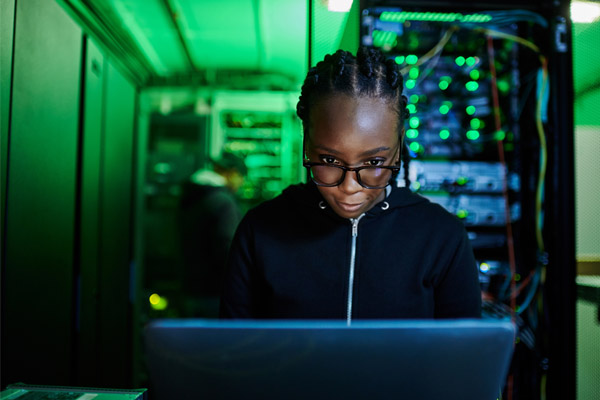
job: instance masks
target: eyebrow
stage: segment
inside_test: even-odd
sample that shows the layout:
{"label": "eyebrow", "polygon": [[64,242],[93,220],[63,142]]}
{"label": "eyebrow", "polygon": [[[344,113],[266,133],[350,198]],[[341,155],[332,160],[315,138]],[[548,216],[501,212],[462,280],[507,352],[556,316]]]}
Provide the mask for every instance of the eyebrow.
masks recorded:
{"label": "eyebrow", "polygon": [[[380,146],[382,147],[379,147],[362,152],[359,156],[361,157],[370,156],[378,153],[382,151],[386,151],[390,150],[390,147],[384,146]],[[333,154],[340,154],[340,152],[334,149],[329,148],[324,146],[315,146],[316,149],[320,149],[330,153]]]}

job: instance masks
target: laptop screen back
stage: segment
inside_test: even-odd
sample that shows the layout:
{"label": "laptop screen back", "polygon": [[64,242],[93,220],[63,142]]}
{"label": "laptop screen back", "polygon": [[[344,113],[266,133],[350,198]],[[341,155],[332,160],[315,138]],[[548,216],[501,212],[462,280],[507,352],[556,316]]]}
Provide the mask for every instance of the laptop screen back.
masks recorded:
{"label": "laptop screen back", "polygon": [[496,399],[503,385],[512,355],[515,332],[514,325],[507,321],[475,320],[399,321],[356,321],[349,327],[341,321],[257,321],[156,320],[145,328],[145,348],[151,381],[150,392],[153,399],[229,399],[250,398],[273,399],[375,399],[380,398],[466,400]]}

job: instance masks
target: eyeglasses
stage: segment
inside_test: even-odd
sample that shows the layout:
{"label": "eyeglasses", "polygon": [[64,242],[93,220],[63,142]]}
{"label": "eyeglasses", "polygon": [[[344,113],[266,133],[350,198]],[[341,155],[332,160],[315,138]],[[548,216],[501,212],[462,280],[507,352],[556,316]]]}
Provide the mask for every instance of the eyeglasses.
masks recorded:
{"label": "eyeglasses", "polygon": [[357,182],[363,187],[369,189],[382,189],[389,185],[393,173],[400,170],[400,166],[365,166],[353,168],[337,165],[312,162],[304,162],[303,164],[307,169],[313,182],[319,186],[328,187],[334,187],[339,185],[344,181],[347,170],[356,172]]}

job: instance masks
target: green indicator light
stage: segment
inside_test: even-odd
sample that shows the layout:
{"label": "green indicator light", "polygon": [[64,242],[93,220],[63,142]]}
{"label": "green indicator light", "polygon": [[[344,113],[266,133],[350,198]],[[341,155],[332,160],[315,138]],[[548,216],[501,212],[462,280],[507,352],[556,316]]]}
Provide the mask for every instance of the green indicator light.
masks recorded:
{"label": "green indicator light", "polygon": [[416,64],[418,60],[418,57],[415,55],[411,55],[413,54],[406,56],[406,63],[410,65]]}
{"label": "green indicator light", "polygon": [[446,105],[441,105],[439,109],[440,113],[444,115],[448,113],[450,109],[451,108]]}
{"label": "green indicator light", "polygon": [[455,63],[459,66],[463,66],[465,63],[465,58],[461,56],[460,56],[455,59]]}
{"label": "green indicator light", "polygon": [[466,210],[462,209],[460,210],[458,210],[456,215],[461,219],[463,219],[467,217],[468,216],[468,212]]}
{"label": "green indicator light", "polygon": [[413,139],[417,138],[419,134],[418,130],[414,129],[408,129],[406,132],[407,139],[408,138]]}
{"label": "green indicator light", "polygon": [[417,117],[411,117],[409,121],[409,126],[413,129],[415,129],[419,127],[420,123],[419,118]]}
{"label": "green indicator light", "polygon": [[474,66],[476,63],[476,59],[473,57],[468,57],[466,60],[466,64],[469,66]]}
{"label": "green indicator light", "polygon": [[163,310],[167,308],[168,304],[168,303],[167,299],[155,293],[149,297],[149,301],[152,308],[156,310]]}
{"label": "green indicator light", "polygon": [[509,91],[510,87],[509,83],[505,80],[498,80],[497,85],[498,89],[501,93],[505,94]]}
{"label": "green indicator light", "polygon": [[407,89],[413,89],[415,87],[416,83],[416,81],[412,79],[408,79],[410,80],[407,80],[405,85]]}
{"label": "green indicator light", "polygon": [[465,185],[468,181],[468,178],[463,176],[461,176],[457,178],[457,184],[461,186]]}
{"label": "green indicator light", "polygon": [[395,62],[398,64],[403,64],[405,60],[405,57],[403,56],[399,56],[395,57]]}
{"label": "green indicator light", "polygon": [[472,129],[479,129],[481,126],[481,122],[478,118],[474,118],[470,121],[470,125]]}
{"label": "green indicator light", "polygon": [[477,140],[479,137],[480,136],[478,131],[474,130],[470,130],[466,132],[466,137],[471,140]]}
{"label": "green indicator light", "polygon": [[480,76],[480,74],[478,70],[474,69],[470,72],[470,75],[471,79],[476,80],[478,80]]}
{"label": "green indicator light", "polygon": [[471,105],[466,108],[466,113],[469,115],[474,115],[476,111],[476,107]]}
{"label": "green indicator light", "polygon": [[514,280],[517,282],[521,280],[521,275],[517,273],[518,274],[515,274]]}
{"label": "green indicator light", "polygon": [[409,146],[412,151],[416,153],[417,152],[419,152],[421,147],[419,143],[417,142],[412,142]]}
{"label": "green indicator light", "polygon": [[490,267],[488,263],[482,262],[480,265],[480,271],[484,272],[488,272],[490,269]]}
{"label": "green indicator light", "polygon": [[408,103],[407,108],[410,114],[416,113],[416,106],[413,104],[409,104]]}
{"label": "green indicator light", "polygon": [[419,76],[419,71],[418,67],[414,67],[410,69],[409,73],[409,77],[412,79],[417,79]]}
{"label": "green indicator light", "polygon": [[468,91],[475,91],[477,90],[479,86],[477,82],[473,81],[470,81],[466,83],[465,86]]}
{"label": "green indicator light", "polygon": [[415,181],[411,183],[411,189],[414,191],[418,191],[421,187],[421,186],[420,182],[416,181]]}
{"label": "green indicator light", "polygon": [[450,137],[450,133],[449,130],[445,129],[444,129],[439,132],[440,139],[445,140],[449,138]]}
{"label": "green indicator light", "polygon": [[446,81],[440,81],[439,83],[439,87],[441,90],[445,90],[449,87],[449,83]]}
{"label": "green indicator light", "polygon": [[495,133],[495,139],[499,141],[503,141],[505,139],[506,135],[506,133],[504,131],[500,130]]}
{"label": "green indicator light", "polygon": [[413,94],[409,96],[410,103],[415,103],[415,104],[419,102],[419,95],[415,94]]}

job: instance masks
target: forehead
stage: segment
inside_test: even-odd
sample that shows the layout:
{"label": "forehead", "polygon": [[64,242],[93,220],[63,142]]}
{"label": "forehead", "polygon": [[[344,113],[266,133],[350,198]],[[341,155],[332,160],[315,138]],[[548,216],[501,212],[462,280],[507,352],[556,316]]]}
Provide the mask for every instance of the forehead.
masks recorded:
{"label": "forehead", "polygon": [[381,145],[394,145],[398,139],[398,115],[390,105],[381,99],[365,97],[355,97],[344,95],[336,95],[321,99],[310,109],[308,134],[311,143],[315,144],[323,142],[342,142],[346,144],[354,144],[370,147]]}

